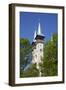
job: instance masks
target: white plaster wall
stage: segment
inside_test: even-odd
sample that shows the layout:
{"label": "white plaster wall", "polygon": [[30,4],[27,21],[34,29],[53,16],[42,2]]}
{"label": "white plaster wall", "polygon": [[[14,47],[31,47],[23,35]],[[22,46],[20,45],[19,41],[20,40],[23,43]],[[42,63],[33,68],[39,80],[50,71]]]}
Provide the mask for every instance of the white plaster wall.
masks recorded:
{"label": "white plaster wall", "polygon": [[[37,43],[36,46],[37,47],[33,49],[32,56],[33,56],[32,59],[32,63],[37,63],[37,64],[41,62],[41,57],[43,57],[43,52],[44,44],[42,43]],[[40,51],[41,48],[42,51]]]}
{"label": "white plaster wall", "polygon": [[[43,57],[43,45],[45,44],[41,43],[39,43],[36,45],[36,49],[37,57],[37,63],[40,63],[41,61],[41,57]],[[42,51],[39,50],[42,49]]]}

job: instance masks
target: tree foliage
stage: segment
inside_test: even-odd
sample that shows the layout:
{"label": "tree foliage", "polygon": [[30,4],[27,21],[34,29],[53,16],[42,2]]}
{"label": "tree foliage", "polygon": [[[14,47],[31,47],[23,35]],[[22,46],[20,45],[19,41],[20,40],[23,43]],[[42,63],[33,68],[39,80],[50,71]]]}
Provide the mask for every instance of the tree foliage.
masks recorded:
{"label": "tree foliage", "polygon": [[47,42],[46,43],[44,47],[44,56],[42,60],[42,64],[40,64],[42,75],[43,76],[53,76],[57,75],[58,59],[57,61],[58,57],[57,59],[57,45],[58,47],[57,42],[57,34],[55,34],[52,36],[52,40],[50,40]]}
{"label": "tree foliage", "polygon": [[36,67],[36,64],[32,64],[28,69],[23,71],[22,73],[21,71],[21,77],[37,77],[39,75],[39,71]]}
{"label": "tree foliage", "polygon": [[32,46],[29,41],[28,39],[22,39],[24,38],[20,39],[20,77],[33,77],[38,76],[38,69],[36,68],[36,64],[31,64],[29,68],[25,69],[31,62],[32,60]]}
{"label": "tree foliage", "polygon": [[[44,44],[44,55],[43,56],[45,57],[42,58],[42,62],[39,64],[41,72],[41,76],[56,76],[58,73],[58,69],[57,71],[58,67],[58,55],[57,57],[58,53],[57,55],[58,50],[57,52],[58,47],[57,43],[58,45],[58,39],[57,34],[53,34],[52,39],[48,41],[45,43]],[[28,39],[22,39],[24,38],[20,39],[20,77],[35,77],[39,76],[39,71],[36,67],[36,64],[31,64],[29,68],[25,69],[26,66],[28,66],[32,59],[31,57],[32,57],[31,53],[32,55],[32,47]]]}
{"label": "tree foliage", "polygon": [[30,43],[28,39],[25,39],[21,38],[20,41],[20,69],[23,70],[24,70],[25,66],[30,62],[30,60],[31,56],[30,58],[31,50],[32,48]]}

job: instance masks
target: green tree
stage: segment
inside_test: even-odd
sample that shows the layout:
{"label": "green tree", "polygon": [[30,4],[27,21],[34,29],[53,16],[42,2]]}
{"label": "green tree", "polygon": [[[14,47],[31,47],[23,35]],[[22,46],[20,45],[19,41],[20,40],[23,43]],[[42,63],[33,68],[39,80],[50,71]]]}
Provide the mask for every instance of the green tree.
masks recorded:
{"label": "green tree", "polygon": [[[44,57],[42,58],[42,62],[38,65],[40,65],[41,76],[56,76],[58,73],[58,69],[57,71],[58,67],[58,58],[57,57],[58,53],[57,55],[58,50],[57,52],[58,48],[58,44],[57,46],[58,42],[58,39],[57,34],[53,34],[52,39],[46,42],[44,46]],[[35,77],[39,76],[39,71],[36,67],[36,64],[33,64],[29,65],[30,61],[32,60],[31,55],[32,51],[32,47],[28,39],[20,39],[20,77]],[[29,67],[26,69],[25,69],[28,65]]]}
{"label": "green tree", "polygon": [[30,61],[31,55],[30,56],[32,48],[30,43],[28,39],[21,38],[20,41],[20,76],[22,71],[23,72],[24,69]]}
{"label": "green tree", "polygon": [[44,56],[42,60],[42,64],[41,62],[40,66],[42,74],[42,76],[53,76],[57,75],[58,59],[57,61],[58,57],[57,59],[57,45],[58,47],[57,42],[58,38],[57,40],[57,34],[53,34],[52,38],[53,39],[48,41],[48,43],[47,41],[44,47]]}
{"label": "green tree", "polygon": [[[39,75],[39,72],[37,68],[36,69],[36,64],[30,64],[30,63],[32,59],[32,54],[31,56],[32,52],[32,46],[29,41],[28,39],[21,38],[20,41],[20,77],[35,77]],[[27,66],[28,66],[30,67],[26,69]]]}
{"label": "green tree", "polygon": [[31,66],[26,70],[25,70],[21,73],[21,77],[35,77],[39,76],[39,71],[36,67],[36,64],[31,64]]}

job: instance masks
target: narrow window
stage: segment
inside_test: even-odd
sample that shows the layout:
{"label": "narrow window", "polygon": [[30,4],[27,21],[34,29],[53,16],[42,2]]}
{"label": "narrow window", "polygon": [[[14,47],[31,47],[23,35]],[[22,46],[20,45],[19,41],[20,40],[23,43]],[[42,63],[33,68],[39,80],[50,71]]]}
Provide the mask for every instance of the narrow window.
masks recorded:
{"label": "narrow window", "polygon": [[39,50],[42,52],[42,49]]}

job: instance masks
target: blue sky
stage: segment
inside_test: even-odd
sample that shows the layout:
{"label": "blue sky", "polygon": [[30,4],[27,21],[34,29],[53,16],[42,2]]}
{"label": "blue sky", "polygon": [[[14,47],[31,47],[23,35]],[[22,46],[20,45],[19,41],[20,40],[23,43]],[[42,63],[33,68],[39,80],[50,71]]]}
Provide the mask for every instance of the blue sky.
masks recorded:
{"label": "blue sky", "polygon": [[38,23],[40,22],[41,27],[41,31],[45,36],[45,41],[49,40],[50,39],[52,34],[55,33],[59,32],[58,31],[58,25],[57,27],[58,23],[57,25],[58,21],[57,22],[58,18],[58,15],[57,14],[49,13],[41,13],[27,12],[20,12],[20,38],[25,38],[29,39],[30,42],[32,42],[34,34],[35,29],[37,32],[38,28]]}

